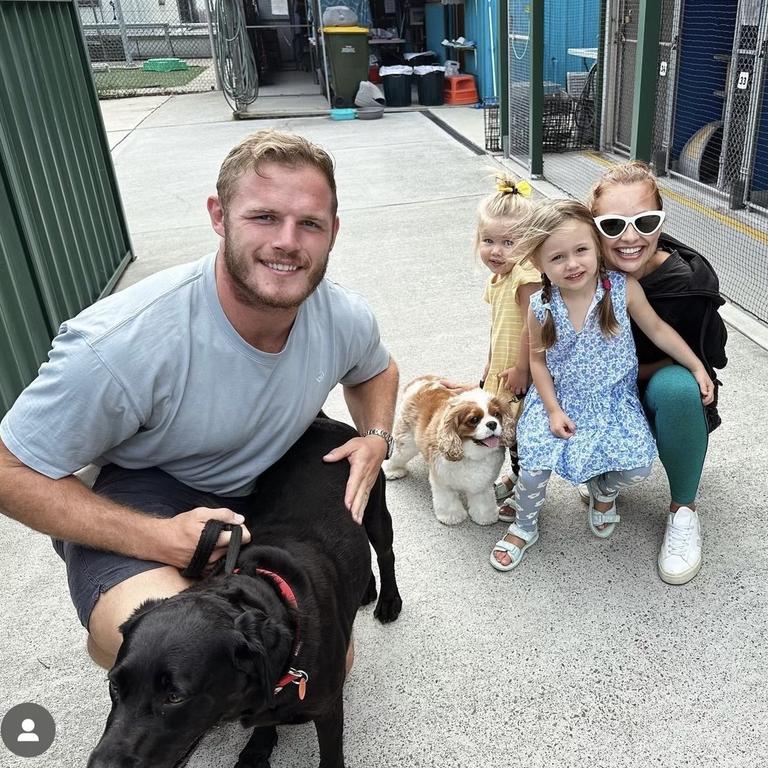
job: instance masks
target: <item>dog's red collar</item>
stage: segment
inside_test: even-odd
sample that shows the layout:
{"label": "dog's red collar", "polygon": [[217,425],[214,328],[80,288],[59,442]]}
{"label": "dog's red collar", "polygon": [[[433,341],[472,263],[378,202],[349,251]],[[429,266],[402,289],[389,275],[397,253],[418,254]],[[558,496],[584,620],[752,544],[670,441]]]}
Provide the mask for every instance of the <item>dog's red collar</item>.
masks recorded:
{"label": "dog's red collar", "polygon": [[[275,695],[292,683],[298,685],[298,696],[300,701],[305,698],[308,675],[304,670],[298,670],[290,666],[284,675],[279,679],[273,692]],[[298,604],[294,593],[289,584],[278,573],[262,568],[256,568],[255,572],[269,578],[276,586],[280,594],[293,609],[298,609]],[[294,644],[291,659],[295,659],[300,651],[301,641],[298,624],[297,624]],[[233,570],[235,574],[240,573],[240,568]]]}
{"label": "dog's red collar", "polygon": [[277,587],[281,595],[292,608],[297,609],[298,607],[297,601],[294,593],[289,584],[278,574],[272,571],[262,568],[256,568],[255,572],[266,576],[272,580]]}

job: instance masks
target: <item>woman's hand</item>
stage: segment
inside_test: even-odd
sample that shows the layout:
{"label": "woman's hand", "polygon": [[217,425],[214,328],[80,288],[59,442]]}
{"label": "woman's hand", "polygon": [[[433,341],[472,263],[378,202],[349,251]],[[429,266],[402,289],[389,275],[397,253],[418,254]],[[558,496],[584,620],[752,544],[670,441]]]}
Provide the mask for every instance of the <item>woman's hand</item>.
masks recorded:
{"label": "woman's hand", "polygon": [[703,405],[710,405],[714,400],[715,385],[702,365],[701,367],[691,371],[700,389]]}
{"label": "woman's hand", "polygon": [[549,414],[549,423],[552,434],[559,438],[568,439],[575,434],[576,426],[574,422],[560,409]]}

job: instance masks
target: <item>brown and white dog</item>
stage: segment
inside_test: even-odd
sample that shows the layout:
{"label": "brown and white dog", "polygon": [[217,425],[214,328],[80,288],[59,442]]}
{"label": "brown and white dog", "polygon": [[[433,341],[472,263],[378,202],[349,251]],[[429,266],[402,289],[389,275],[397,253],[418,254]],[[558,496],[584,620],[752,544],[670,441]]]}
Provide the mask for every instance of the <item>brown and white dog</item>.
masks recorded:
{"label": "brown and white dog", "polygon": [[428,464],[434,511],[439,521],[447,525],[459,524],[468,516],[459,493],[466,494],[469,517],[478,524],[487,525],[498,521],[498,511],[492,486],[502,466],[506,447],[514,440],[514,418],[508,404],[478,388],[457,394],[441,385],[437,376],[422,376],[407,384],[394,430],[395,449],[392,457],[383,467],[386,478],[391,481],[409,474],[406,465],[420,451]]}

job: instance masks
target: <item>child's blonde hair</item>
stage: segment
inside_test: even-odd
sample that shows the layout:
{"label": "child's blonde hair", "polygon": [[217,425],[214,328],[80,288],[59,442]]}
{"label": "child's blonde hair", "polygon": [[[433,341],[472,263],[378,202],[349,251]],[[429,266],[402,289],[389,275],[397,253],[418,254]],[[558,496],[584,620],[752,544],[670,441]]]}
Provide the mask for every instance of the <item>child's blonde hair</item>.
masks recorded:
{"label": "child's blonde hair", "polygon": [[527,182],[516,180],[508,175],[502,173],[495,176],[496,191],[483,199],[478,206],[477,215],[477,224],[475,236],[475,253],[479,252],[483,233],[492,223],[501,219],[505,219],[511,222],[509,234],[513,235],[519,231],[519,224],[531,211],[534,205],[530,198],[530,186]]}
{"label": "child's blonde hair", "polygon": [[[546,304],[551,301],[552,284],[541,268],[539,253],[540,249],[549,237],[561,226],[574,221],[588,225],[594,241],[598,261],[599,279],[604,286],[609,283],[599,234],[591,213],[585,205],[575,200],[549,200],[537,206],[523,223],[523,233],[515,247],[515,251],[520,257],[521,262],[529,261],[541,272],[542,286],[542,298]],[[607,338],[617,334],[620,326],[615,318],[609,288],[604,293],[599,305],[599,322],[602,333]],[[547,312],[541,334],[543,349],[549,349],[556,343],[557,335],[552,312]]]}
{"label": "child's blonde hair", "polygon": [[616,165],[606,170],[592,186],[588,195],[587,204],[593,215],[596,213],[597,201],[607,187],[615,185],[629,185],[637,183],[646,183],[655,199],[656,210],[663,210],[663,203],[656,177],[650,167],[644,162],[635,160],[630,162]]}

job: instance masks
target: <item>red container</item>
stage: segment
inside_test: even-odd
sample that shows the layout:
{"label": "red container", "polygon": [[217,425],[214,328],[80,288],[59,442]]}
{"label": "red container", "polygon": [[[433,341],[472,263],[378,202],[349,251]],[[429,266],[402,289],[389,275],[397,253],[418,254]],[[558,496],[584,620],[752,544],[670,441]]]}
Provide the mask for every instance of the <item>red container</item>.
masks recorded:
{"label": "red container", "polygon": [[382,83],[382,79],[379,73],[379,64],[369,65],[368,76],[368,80],[373,83],[378,84]]}

